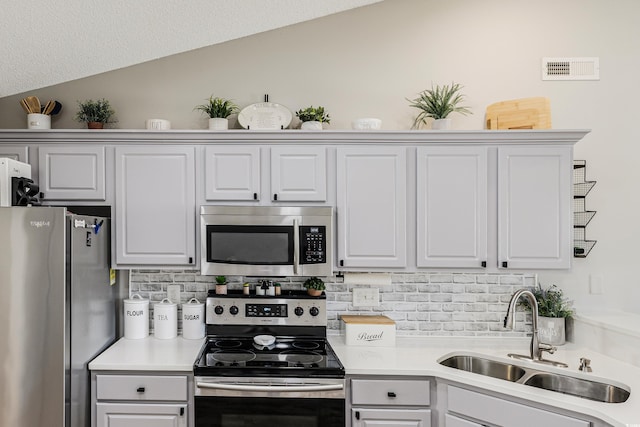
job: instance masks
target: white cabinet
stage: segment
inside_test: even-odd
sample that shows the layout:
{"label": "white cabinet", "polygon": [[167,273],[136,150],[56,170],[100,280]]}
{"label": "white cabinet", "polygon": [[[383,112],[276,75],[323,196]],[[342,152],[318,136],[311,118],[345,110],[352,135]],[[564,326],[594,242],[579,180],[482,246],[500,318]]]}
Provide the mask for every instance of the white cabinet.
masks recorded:
{"label": "white cabinet", "polygon": [[484,427],[483,425],[478,423],[474,422],[449,414],[445,414],[445,425],[442,427]]}
{"label": "white cabinet", "polygon": [[337,191],[338,267],[406,267],[406,249],[407,244],[406,231],[406,165],[406,147],[351,147],[337,149]]}
{"label": "white cabinet", "polygon": [[115,262],[118,267],[153,265],[184,266],[195,265],[195,192],[194,185],[195,175],[194,164],[195,148],[190,146],[123,146],[116,148],[115,156],[116,160],[115,248]]}
{"label": "white cabinet", "polygon": [[18,146],[4,145],[0,145],[0,157],[10,158],[24,163],[28,163],[28,146]]}
{"label": "white cabinet", "polygon": [[40,190],[43,194],[43,200],[83,200],[106,201],[106,187],[105,168],[106,162],[104,146],[76,146],[58,147],[42,146],[38,148],[39,166],[38,182],[40,186]]}
{"label": "white cabinet", "polygon": [[327,200],[327,171],[326,148],[322,146],[305,147],[301,146],[273,146],[271,150],[271,201],[312,201],[323,202]]}
{"label": "white cabinet", "polygon": [[488,180],[487,147],[461,147],[432,146],[417,148],[417,158],[416,213],[417,217],[416,250],[418,267],[440,267],[477,268],[486,266],[487,258],[487,233],[488,219],[487,202]]}
{"label": "white cabinet", "polygon": [[352,427],[427,427],[431,426],[430,418],[431,416],[430,410],[426,409],[352,409]]}
{"label": "white cabinet", "polygon": [[260,199],[260,146],[227,145],[206,146],[204,150],[205,188],[205,201],[256,201]]}
{"label": "white cabinet", "polygon": [[572,147],[542,146],[528,147],[504,146],[498,148],[498,259],[499,267],[524,269],[543,268],[570,268],[572,252],[572,209],[571,205],[572,193]]}
{"label": "white cabinet", "polygon": [[92,383],[93,427],[188,427],[189,414],[194,413],[188,409],[192,400],[189,391],[190,382],[187,375],[136,374],[128,375],[92,374]]}

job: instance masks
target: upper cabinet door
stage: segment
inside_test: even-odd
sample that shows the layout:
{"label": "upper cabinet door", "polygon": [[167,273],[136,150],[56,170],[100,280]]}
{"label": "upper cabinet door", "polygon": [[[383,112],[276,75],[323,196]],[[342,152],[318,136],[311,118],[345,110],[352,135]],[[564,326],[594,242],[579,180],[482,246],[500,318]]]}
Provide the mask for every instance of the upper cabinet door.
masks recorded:
{"label": "upper cabinet door", "polygon": [[195,265],[195,220],[196,216],[194,183],[195,179],[195,148],[187,146],[130,146],[128,147],[116,147],[116,196],[115,223],[115,261],[118,266],[133,265],[137,266],[154,265],[186,266]]}
{"label": "upper cabinet door", "polygon": [[72,147],[42,147],[38,148],[39,160],[39,184],[44,200],[91,200],[102,201],[106,200],[105,175],[105,146],[94,147],[90,146],[74,146]]}
{"label": "upper cabinet door", "polygon": [[357,148],[337,148],[337,212],[338,234],[338,267],[406,267],[406,147],[357,147]]}
{"label": "upper cabinet door", "polygon": [[571,266],[572,182],[572,147],[543,146],[529,147],[512,147],[506,146],[498,148],[498,262],[500,268],[550,268],[563,269]]}
{"label": "upper cabinet door", "polygon": [[260,147],[252,146],[216,146],[205,147],[205,200],[210,201],[246,201],[259,200],[260,196]]}
{"label": "upper cabinet door", "polygon": [[487,147],[457,147],[434,146],[417,148],[417,267],[442,267],[475,268],[486,267],[487,257],[487,226],[488,222],[487,201],[487,172]]}
{"label": "upper cabinet door", "polygon": [[326,147],[274,146],[271,150],[271,201],[312,201],[325,202],[327,197],[327,176]]}

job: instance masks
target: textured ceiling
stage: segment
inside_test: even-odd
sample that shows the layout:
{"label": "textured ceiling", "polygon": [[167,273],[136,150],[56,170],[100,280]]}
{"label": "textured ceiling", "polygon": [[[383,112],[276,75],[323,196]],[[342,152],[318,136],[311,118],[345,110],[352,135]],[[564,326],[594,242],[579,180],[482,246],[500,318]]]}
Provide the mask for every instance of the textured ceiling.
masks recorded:
{"label": "textured ceiling", "polygon": [[29,1],[2,1],[0,23],[0,98],[84,77],[211,45],[378,2],[383,0],[155,0],[106,0],[33,0]]}

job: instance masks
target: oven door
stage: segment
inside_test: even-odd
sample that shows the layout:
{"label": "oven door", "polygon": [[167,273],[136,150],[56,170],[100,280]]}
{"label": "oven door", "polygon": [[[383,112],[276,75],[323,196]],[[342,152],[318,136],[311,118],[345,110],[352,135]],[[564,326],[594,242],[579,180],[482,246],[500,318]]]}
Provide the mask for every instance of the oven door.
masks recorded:
{"label": "oven door", "polygon": [[195,427],[277,426],[282,427],[345,427],[345,379],[285,378],[233,378],[195,377]]}

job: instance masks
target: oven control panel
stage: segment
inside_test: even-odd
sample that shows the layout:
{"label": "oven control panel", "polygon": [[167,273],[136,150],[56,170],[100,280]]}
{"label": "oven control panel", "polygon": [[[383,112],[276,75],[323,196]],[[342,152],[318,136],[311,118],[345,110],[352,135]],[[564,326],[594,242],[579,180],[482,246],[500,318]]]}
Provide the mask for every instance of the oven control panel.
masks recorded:
{"label": "oven control panel", "polygon": [[326,300],[313,298],[279,298],[267,297],[249,298],[225,296],[207,297],[206,306],[206,323],[218,325],[230,324],[235,325],[272,325],[295,326],[326,326],[327,322],[326,315]]}

